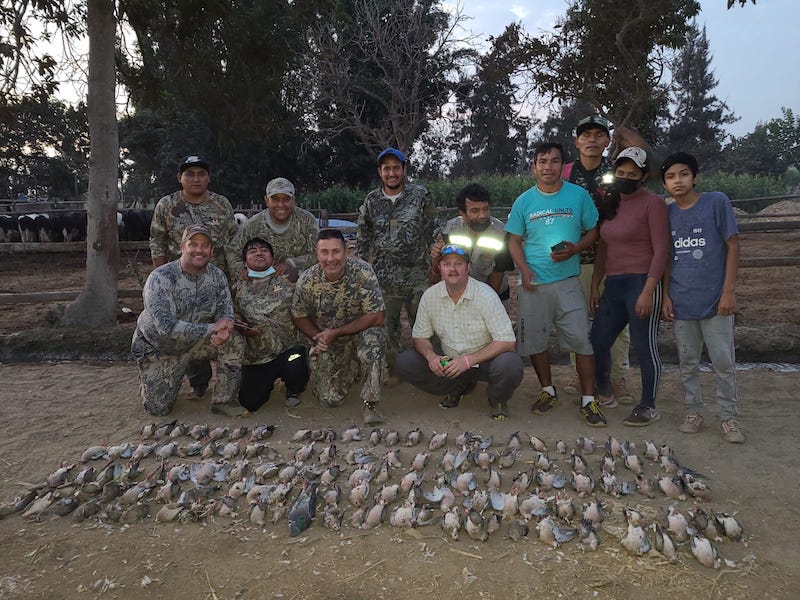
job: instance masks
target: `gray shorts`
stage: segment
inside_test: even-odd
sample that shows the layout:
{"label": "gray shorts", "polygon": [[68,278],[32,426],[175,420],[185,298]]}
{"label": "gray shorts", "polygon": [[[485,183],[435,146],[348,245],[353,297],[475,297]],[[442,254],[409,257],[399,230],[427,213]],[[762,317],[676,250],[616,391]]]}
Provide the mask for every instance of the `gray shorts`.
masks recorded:
{"label": "gray shorts", "polygon": [[518,288],[518,310],[517,351],[522,357],[542,353],[548,349],[550,333],[554,327],[563,350],[583,355],[593,355],[593,349],[589,338],[590,328],[586,301],[579,279],[575,276],[554,283],[537,285],[534,292],[528,291],[521,287]]}

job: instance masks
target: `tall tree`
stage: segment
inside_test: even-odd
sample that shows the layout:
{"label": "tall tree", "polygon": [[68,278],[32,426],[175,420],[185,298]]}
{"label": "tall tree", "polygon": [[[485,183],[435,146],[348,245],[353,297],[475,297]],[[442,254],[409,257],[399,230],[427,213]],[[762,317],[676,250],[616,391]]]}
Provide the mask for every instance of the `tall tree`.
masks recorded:
{"label": "tall tree", "polygon": [[572,0],[564,18],[558,22],[556,33],[529,40],[532,75],[540,93],[550,100],[586,99],[600,113],[609,118],[617,125],[634,126],[644,133],[652,129],[668,98],[664,79],[671,53],[683,45],[688,23],[700,11],[698,0]]}
{"label": "tall tree", "polygon": [[448,100],[457,75],[471,53],[470,49],[459,45],[455,33],[461,17],[452,15],[439,6],[438,0],[342,0],[320,17],[319,24],[310,34],[313,62],[314,91],[319,112],[318,124],[322,132],[330,139],[346,132],[371,155],[388,145],[409,151],[415,139],[426,129],[430,119],[437,117]]}
{"label": "tall tree", "polygon": [[89,39],[89,71],[87,108],[89,123],[90,145],[89,192],[87,207],[87,267],[85,288],[76,300],[66,307],[61,319],[63,325],[87,328],[113,326],[116,322],[118,267],[119,258],[116,214],[118,199],[117,181],[119,164],[119,149],[115,95],[116,72],[115,63],[115,43],[116,21],[114,0],[87,0],[87,20]]}
{"label": "tall tree", "polygon": [[783,107],[782,117],[772,119],[765,123],[757,123],[753,132],[734,139],[723,151],[723,169],[735,173],[782,175],[791,165],[800,169],[800,115],[796,115],[791,109]]}
{"label": "tall tree", "polygon": [[711,69],[711,56],[705,27],[700,30],[694,22],[688,32],[686,41],[678,56],[673,69],[674,99],[675,109],[667,134],[667,146],[670,151],[684,150],[692,152],[704,166],[704,170],[715,170],[720,164],[720,153],[726,137],[724,126],[737,120],[723,101],[719,100],[713,92],[718,83]]}
{"label": "tall tree", "polygon": [[468,177],[478,173],[495,174],[515,174],[523,167],[527,142],[527,133],[530,126],[530,120],[519,115],[517,96],[518,87],[513,77],[519,67],[517,54],[523,34],[518,23],[511,23],[498,38],[493,38],[490,52],[478,58],[476,74],[464,85],[459,86],[457,94],[457,113],[464,122],[463,126],[455,130],[458,137],[453,144],[458,156],[450,174],[455,177]]}

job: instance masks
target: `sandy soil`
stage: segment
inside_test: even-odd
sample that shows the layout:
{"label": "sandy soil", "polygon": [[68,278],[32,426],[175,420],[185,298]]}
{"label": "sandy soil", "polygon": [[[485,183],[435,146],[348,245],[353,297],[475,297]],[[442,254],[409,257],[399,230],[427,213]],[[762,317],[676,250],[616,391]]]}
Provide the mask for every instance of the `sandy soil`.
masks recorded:
{"label": "sandy soil", "polygon": [[[623,506],[639,507],[655,522],[672,501],[658,493],[653,500],[639,494],[621,499],[599,493],[608,510],[600,548],[595,553],[583,552],[574,540],[554,550],[530,536],[516,543],[506,538],[506,523],[483,544],[463,534],[458,542],[446,537],[437,524],[402,531],[386,523],[368,532],[345,524],[339,533],[325,528],[317,520],[299,537],[289,538],[286,520],[259,528],[248,521],[244,498],[239,501],[239,518],[212,517],[201,522],[156,523],[152,517],[162,505],[152,503],[149,518],[125,526],[90,519],[76,525],[70,516],[36,522],[14,515],[0,521],[0,598],[390,598],[527,598],[543,593],[550,597],[599,598],[655,598],[670,594],[709,598],[796,598],[800,583],[800,513],[796,501],[793,459],[800,420],[793,409],[798,373],[740,372],[741,419],[748,443],[736,446],[722,442],[715,422],[716,406],[707,408],[708,430],[690,437],[676,431],[682,412],[676,372],[665,374],[659,399],[663,420],[641,431],[623,427],[624,406],[607,412],[610,424],[606,430],[590,430],[579,422],[571,397],[565,394],[551,416],[537,417],[528,412],[534,389],[532,372],[526,368],[526,379],[513,400],[511,420],[499,424],[488,419],[483,385],[457,409],[442,411],[433,398],[402,384],[387,390],[384,405],[388,426],[404,433],[419,425],[427,438],[433,431],[448,432],[450,449],[457,434],[467,430],[483,436],[494,435],[499,451],[514,430],[543,437],[560,468],[567,470],[566,459],[552,450],[558,438],[573,446],[579,434],[635,440],[641,454],[643,438],[671,445],[679,461],[707,475],[714,499],[704,508],[736,513],[745,530],[744,540],[719,543],[719,554],[737,564],[713,571],[697,564],[687,547],[680,547],[678,564],[671,565],[658,556],[630,557],[619,544]],[[138,403],[136,370],[128,363],[62,363],[1,365],[3,435],[0,439],[0,505],[5,504],[56,469],[62,461],[75,462],[88,446],[136,442],[141,426],[150,422]],[[237,425],[275,424],[278,428],[270,443],[283,457],[291,457],[299,444],[289,441],[296,429],[330,427],[339,431],[358,418],[357,396],[353,393],[339,410],[323,409],[308,396],[294,416],[273,400],[258,413],[232,423],[209,414],[206,402],[180,398],[172,415],[183,422]],[[507,490],[514,473],[527,468],[537,455],[526,443],[519,462],[503,474],[502,488]],[[400,450],[404,468],[394,471],[391,481],[397,482],[421,447]],[[428,491],[442,451],[433,452],[422,488]],[[566,367],[556,367],[556,382],[562,385],[570,375]],[[648,476],[662,472],[660,467],[645,461]],[[705,376],[704,392],[713,398],[711,376]],[[599,450],[587,457],[596,474]],[[692,510],[693,501],[677,501],[680,511]],[[368,443],[339,444],[339,453]],[[619,477],[631,480],[632,474],[619,465]],[[386,451],[382,444],[370,449],[378,455]],[[346,474],[338,482],[347,492]],[[156,464],[148,457],[144,471]],[[194,460],[173,458],[172,464]]]}

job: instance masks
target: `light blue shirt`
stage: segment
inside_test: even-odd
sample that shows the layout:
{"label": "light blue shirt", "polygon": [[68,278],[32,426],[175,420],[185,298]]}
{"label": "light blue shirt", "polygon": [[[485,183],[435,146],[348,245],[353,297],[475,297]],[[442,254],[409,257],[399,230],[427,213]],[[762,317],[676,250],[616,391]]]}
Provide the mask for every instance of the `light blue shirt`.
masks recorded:
{"label": "light blue shirt", "polygon": [[581,272],[578,253],[566,261],[554,262],[551,258],[551,247],[562,241],[567,241],[577,245],[583,233],[595,227],[598,220],[598,212],[592,199],[586,190],[579,186],[564,181],[562,186],[556,193],[543,193],[535,186],[522,194],[514,201],[505,229],[507,233],[524,237],[523,247],[526,261],[535,274],[533,284],[552,283],[576,276]]}

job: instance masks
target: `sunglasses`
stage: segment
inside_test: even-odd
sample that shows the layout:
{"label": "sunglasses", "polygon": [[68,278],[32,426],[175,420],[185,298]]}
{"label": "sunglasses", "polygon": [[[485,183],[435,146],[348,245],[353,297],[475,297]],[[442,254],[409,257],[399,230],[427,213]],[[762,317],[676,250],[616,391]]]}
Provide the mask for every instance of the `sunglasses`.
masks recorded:
{"label": "sunglasses", "polygon": [[448,244],[443,247],[441,252],[441,256],[447,256],[445,255],[455,254],[463,257],[468,260],[469,256],[466,250],[459,246]]}

